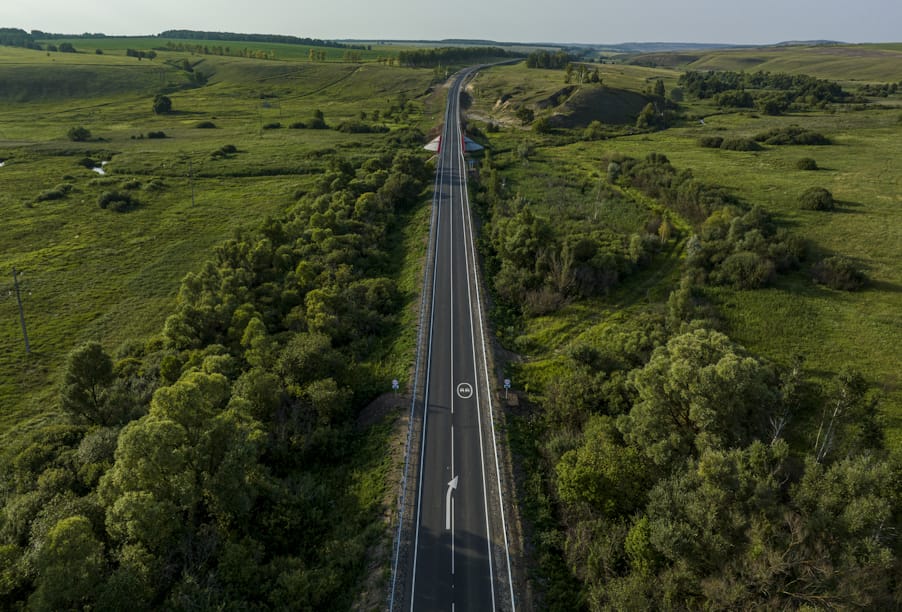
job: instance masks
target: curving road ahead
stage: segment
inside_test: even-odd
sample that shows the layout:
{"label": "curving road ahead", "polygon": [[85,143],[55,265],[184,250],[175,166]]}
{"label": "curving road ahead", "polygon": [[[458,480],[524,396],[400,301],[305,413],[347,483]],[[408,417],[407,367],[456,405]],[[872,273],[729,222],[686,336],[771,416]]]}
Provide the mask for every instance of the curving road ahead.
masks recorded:
{"label": "curving road ahead", "polygon": [[514,597],[496,449],[472,226],[466,186],[466,168],[463,153],[459,103],[461,85],[473,72],[472,68],[455,75],[450,88],[436,174],[433,223],[434,258],[431,279],[431,311],[425,347],[425,383],[419,465],[413,516],[412,554],[404,592],[396,608],[417,611],[514,610]]}

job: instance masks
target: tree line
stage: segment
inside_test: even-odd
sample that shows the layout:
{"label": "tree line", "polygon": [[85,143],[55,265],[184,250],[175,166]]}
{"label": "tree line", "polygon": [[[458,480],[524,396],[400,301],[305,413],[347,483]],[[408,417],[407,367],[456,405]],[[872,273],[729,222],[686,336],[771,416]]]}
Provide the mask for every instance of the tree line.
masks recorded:
{"label": "tree line", "polygon": [[526,59],[527,68],[564,69],[577,59],[575,57],[563,50],[554,51],[544,50],[537,50],[529,54]]}
{"label": "tree line", "polygon": [[26,48],[33,49],[41,49],[41,47],[36,41],[33,35],[21,29],[15,28],[0,28],[0,45]]}
{"label": "tree line", "polygon": [[57,406],[64,417],[23,436],[0,454],[0,608],[44,610],[77,609],[315,609],[350,607],[368,547],[383,537],[380,482],[360,481],[369,460],[380,466],[383,454],[355,424],[359,408],[383,388],[376,362],[390,347],[402,300],[394,279],[400,264],[392,252],[402,226],[420,200],[430,174],[421,156],[405,150],[378,155],[357,166],[335,156],[314,187],[280,218],[267,218],[254,233],[241,232],[217,247],[208,262],[182,280],[175,308],[159,336],[143,344],[130,343],[111,354],[97,341],[74,349],[67,362]]}
{"label": "tree line", "polygon": [[460,64],[476,63],[493,59],[522,57],[522,54],[495,47],[445,47],[423,49],[403,50],[398,53],[398,62],[401,66],[430,68]]}
{"label": "tree line", "polygon": [[678,85],[688,94],[701,99],[713,99],[719,106],[734,108],[758,108],[767,114],[779,114],[791,108],[817,108],[832,103],[848,101],[851,97],[838,83],[804,75],[794,75],[761,71],[752,73],[724,71],[701,72],[697,71],[687,71],[678,79]]}
{"label": "tree line", "polygon": [[186,30],[167,30],[157,35],[158,38],[177,39],[245,42],[268,43],[274,43],[346,49],[355,49],[364,50],[369,48],[365,45],[344,44],[332,41],[310,38],[305,38],[285,35],[251,34]]}

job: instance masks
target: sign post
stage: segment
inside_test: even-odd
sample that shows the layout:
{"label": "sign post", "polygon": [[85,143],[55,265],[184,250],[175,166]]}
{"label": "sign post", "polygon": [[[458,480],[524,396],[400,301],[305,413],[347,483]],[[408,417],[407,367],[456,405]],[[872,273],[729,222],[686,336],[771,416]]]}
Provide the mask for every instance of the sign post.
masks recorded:
{"label": "sign post", "polygon": [[509,398],[508,397],[508,391],[511,387],[511,380],[506,378],[505,380],[504,378],[505,399]]}

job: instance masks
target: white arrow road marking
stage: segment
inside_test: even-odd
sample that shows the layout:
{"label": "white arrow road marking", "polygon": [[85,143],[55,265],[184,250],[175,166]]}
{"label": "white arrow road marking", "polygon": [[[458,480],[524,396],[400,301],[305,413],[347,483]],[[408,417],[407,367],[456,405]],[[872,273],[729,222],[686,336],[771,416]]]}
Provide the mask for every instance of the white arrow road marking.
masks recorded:
{"label": "white arrow road marking", "polygon": [[446,530],[451,530],[452,492],[456,489],[458,482],[458,476],[455,476],[448,484],[448,489],[446,495]]}

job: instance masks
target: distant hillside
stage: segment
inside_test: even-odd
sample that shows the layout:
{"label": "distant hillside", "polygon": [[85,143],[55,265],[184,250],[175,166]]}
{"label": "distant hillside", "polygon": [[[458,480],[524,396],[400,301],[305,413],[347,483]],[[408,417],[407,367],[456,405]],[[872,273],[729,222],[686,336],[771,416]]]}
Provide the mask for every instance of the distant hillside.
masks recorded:
{"label": "distant hillside", "polygon": [[805,74],[820,78],[843,81],[896,82],[902,80],[902,50],[885,46],[832,44],[807,45],[782,42],[780,46],[745,48],[717,49],[695,53],[678,52],[674,53],[659,52],[642,54],[630,60],[630,64],[696,70],[761,71],[795,74]]}

